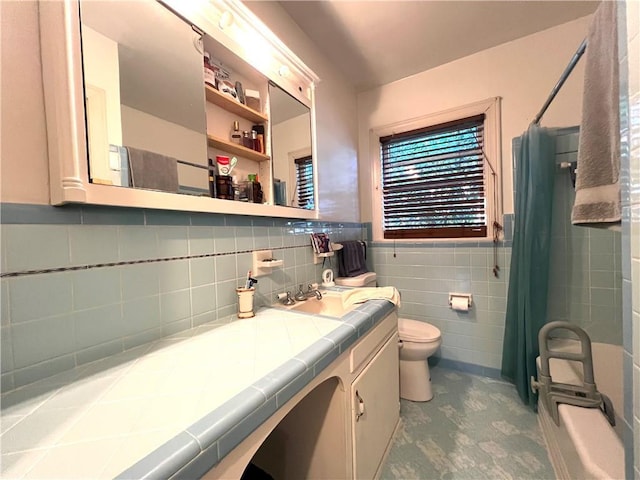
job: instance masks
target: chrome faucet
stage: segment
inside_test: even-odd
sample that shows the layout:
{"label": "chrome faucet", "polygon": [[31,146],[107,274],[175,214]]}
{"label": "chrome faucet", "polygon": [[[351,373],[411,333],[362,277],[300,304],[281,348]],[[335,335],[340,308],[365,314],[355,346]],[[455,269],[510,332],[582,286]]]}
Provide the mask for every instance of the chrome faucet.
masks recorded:
{"label": "chrome faucet", "polygon": [[[309,298],[315,296],[318,300],[322,300],[322,293],[317,288],[313,288],[313,285],[309,284],[307,286],[307,292],[303,295],[307,298]],[[302,285],[300,285],[300,291],[302,291]]]}
{"label": "chrome faucet", "polygon": [[313,284],[308,284],[308,289],[306,295],[307,297],[314,296],[314,294],[317,300],[321,300],[322,298],[322,294],[318,289],[314,289],[312,285]]}
{"label": "chrome faucet", "polygon": [[315,296],[316,300],[322,300],[322,293],[318,289],[314,288],[312,284],[308,284],[307,291],[303,291],[303,287],[300,283],[299,289],[295,296],[295,301],[304,301],[311,297]]}

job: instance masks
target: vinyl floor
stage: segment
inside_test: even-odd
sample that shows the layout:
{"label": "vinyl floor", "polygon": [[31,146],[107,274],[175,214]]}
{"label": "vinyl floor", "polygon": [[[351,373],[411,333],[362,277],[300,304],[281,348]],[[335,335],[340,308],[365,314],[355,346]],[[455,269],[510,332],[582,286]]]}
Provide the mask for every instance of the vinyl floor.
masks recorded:
{"label": "vinyl floor", "polygon": [[395,435],[381,474],[382,479],[408,480],[413,479],[427,480],[434,479],[537,479],[554,479],[555,475],[551,466],[536,414],[523,405],[512,385],[502,381],[434,366],[431,370],[434,398],[428,402],[415,402],[401,400],[400,424]]}

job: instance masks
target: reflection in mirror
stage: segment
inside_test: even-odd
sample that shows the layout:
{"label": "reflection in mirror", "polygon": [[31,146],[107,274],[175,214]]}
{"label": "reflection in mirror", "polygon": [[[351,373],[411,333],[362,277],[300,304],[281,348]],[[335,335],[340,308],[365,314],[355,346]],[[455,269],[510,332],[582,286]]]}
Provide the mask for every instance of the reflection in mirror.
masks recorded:
{"label": "reflection in mirror", "polygon": [[203,76],[203,60],[200,36],[189,25],[158,2],[86,0],[80,3],[81,29],[90,179],[94,183],[186,193],[208,195],[207,152]]}
{"label": "reflection in mirror", "polygon": [[274,204],[288,206],[312,210],[315,208],[310,109],[270,81],[269,87],[272,155],[274,178]]}

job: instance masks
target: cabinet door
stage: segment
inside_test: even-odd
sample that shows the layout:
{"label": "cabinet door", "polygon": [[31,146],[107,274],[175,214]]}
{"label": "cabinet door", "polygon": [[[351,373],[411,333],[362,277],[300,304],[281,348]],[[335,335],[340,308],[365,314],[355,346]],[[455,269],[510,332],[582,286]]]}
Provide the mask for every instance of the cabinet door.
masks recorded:
{"label": "cabinet door", "polygon": [[399,419],[399,372],[398,337],[395,333],[383,346],[352,384],[352,423],[354,444],[353,448],[354,458],[354,479],[372,479],[376,473]]}

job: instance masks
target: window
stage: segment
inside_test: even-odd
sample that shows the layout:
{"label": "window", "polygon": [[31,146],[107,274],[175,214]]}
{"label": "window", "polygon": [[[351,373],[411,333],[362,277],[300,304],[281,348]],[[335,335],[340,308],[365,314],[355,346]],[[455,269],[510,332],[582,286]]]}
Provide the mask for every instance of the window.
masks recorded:
{"label": "window", "polygon": [[492,164],[491,157],[495,160],[496,142],[495,128],[491,124],[487,135],[487,117],[495,122],[496,112],[488,113],[487,109],[466,109],[453,113],[459,115],[454,119],[451,111],[446,115],[437,115],[439,122],[433,123],[433,117],[394,127],[392,134],[380,135],[383,129],[378,130],[379,158],[377,186],[379,207],[377,219],[378,239],[434,239],[489,238],[493,232],[488,227],[499,217],[497,170]]}
{"label": "window", "polygon": [[315,208],[314,201],[313,169],[312,156],[307,156],[295,159],[294,161],[296,168],[296,192],[297,202],[291,202],[301,208],[312,210]]}

